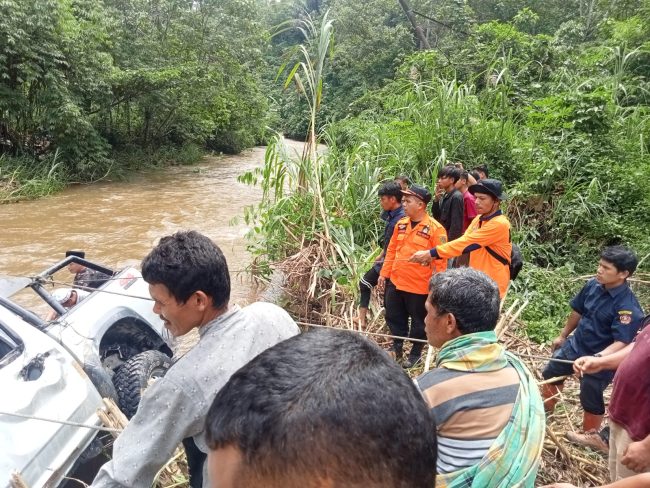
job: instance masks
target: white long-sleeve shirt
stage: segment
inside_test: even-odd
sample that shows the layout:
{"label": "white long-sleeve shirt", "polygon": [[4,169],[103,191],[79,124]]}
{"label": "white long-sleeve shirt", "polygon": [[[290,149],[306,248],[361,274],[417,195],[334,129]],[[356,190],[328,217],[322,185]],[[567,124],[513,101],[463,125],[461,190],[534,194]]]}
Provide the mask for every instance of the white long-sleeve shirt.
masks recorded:
{"label": "white long-sleeve shirt", "polygon": [[[199,329],[200,341],[170,368],[164,377],[158,380],[144,393],[137,412],[114,443],[112,460],[102,467],[92,484],[92,488],[150,488],[157,472],[171,457],[174,451],[184,438],[193,437],[198,448],[203,452],[208,453],[204,432],[205,416],[216,394],[237,370],[266,349],[299,333],[299,329],[286,311],[270,303],[257,302],[243,308],[236,306]],[[203,487],[209,486],[207,472],[204,466]]]}

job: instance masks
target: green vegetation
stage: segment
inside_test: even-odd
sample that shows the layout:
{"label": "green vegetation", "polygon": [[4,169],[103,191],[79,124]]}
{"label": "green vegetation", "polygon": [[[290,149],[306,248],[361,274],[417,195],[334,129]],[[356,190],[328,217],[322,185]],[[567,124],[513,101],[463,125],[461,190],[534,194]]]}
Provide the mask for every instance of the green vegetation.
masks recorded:
{"label": "green vegetation", "polygon": [[45,0],[34,2],[3,0],[0,26],[0,199],[46,194],[69,182],[92,181],[108,176],[117,176],[157,161],[154,156],[186,160],[196,147],[225,152],[236,152],[263,141],[268,102],[261,89],[261,78],[256,72],[265,43],[260,4],[253,0],[206,0],[190,2],[177,0],[150,2],[139,0]]}
{"label": "green vegetation", "polygon": [[[487,163],[492,175],[503,180],[511,197],[506,207],[527,264],[508,296],[531,300],[524,314],[531,335],[541,340],[552,336],[567,312],[567,298],[582,284],[578,277],[593,273],[599,249],[610,243],[627,243],[643,258],[650,254],[649,184],[650,164],[650,0],[367,0],[262,0],[44,0],[36,2],[0,0],[0,201],[51,194],[68,184],[123,176],[142,167],[196,161],[206,149],[235,153],[269,138],[267,128],[310,142],[301,157],[288,156],[279,137],[271,139],[264,168],[241,179],[263,185],[265,202],[249,212],[259,263],[281,260],[300,251],[315,253],[307,296],[334,308],[355,298],[357,280],[378,250],[377,239],[381,232],[375,191],[382,180],[402,173],[432,187],[439,167],[450,160],[471,167]],[[650,306],[647,285],[637,284],[645,306]],[[639,272],[647,271],[650,259],[644,259]],[[317,143],[325,143],[327,150],[316,151]]]}
{"label": "green vegetation", "polygon": [[[266,201],[255,211],[258,254],[277,261],[321,242],[328,261],[315,279],[308,298],[347,301],[356,294],[356,281],[377,249],[377,238],[381,230],[375,194],[379,181],[403,173],[431,187],[440,166],[452,160],[470,167],[487,163],[492,176],[503,180],[512,198],[505,205],[514,228],[514,239],[524,250],[526,265],[508,297],[531,300],[523,316],[531,336],[542,341],[556,334],[568,311],[568,299],[584,282],[578,277],[594,273],[600,247],[619,242],[633,247],[642,259],[650,254],[649,184],[650,88],[650,3],[646,1],[624,3],[606,2],[510,2],[410,2],[413,10],[426,13],[439,24],[421,24],[431,49],[417,50],[405,19],[399,21],[399,2],[369,1],[370,12],[383,11],[383,16],[360,15],[350,1],[312,2],[329,8],[337,42],[331,65],[323,75],[323,100],[319,126],[321,139],[329,149],[317,157],[290,158],[283,154],[279,141],[270,146],[265,167],[260,173]],[[411,36],[410,49],[390,80],[371,77],[374,85],[362,85],[361,96],[336,81],[357,79],[356,63],[340,64],[352,50],[362,72],[373,61],[376,74],[390,72],[390,65],[373,54],[372,42],[358,43],[359,32],[375,32],[376,22],[396,19],[392,28]],[[646,309],[650,304],[647,285],[636,288]],[[300,184],[300,167],[319,167],[318,171],[306,172],[307,181]],[[308,120],[293,102],[294,117]],[[317,39],[291,39],[309,46]],[[297,126],[290,116],[285,118],[288,129]],[[648,272],[648,259],[644,259],[639,271]]]}

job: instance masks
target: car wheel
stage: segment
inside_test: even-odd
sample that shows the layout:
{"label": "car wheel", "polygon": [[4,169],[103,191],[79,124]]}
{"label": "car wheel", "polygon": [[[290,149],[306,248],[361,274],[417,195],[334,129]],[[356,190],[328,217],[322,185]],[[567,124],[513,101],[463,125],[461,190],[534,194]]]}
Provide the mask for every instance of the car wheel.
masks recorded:
{"label": "car wheel", "polygon": [[152,382],[164,376],[166,372],[172,364],[172,359],[163,353],[153,350],[149,350],[136,355],[127,360],[116,372],[113,378],[113,382],[117,392],[119,407],[129,419],[136,413],[142,394]]}

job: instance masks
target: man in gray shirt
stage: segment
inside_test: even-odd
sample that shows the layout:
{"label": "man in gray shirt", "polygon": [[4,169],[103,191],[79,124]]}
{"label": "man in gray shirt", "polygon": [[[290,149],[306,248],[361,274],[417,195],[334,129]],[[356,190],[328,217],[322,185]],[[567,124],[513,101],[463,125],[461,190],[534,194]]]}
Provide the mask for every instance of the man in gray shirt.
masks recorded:
{"label": "man in gray shirt", "polygon": [[[269,303],[255,303],[243,308],[229,305],[230,279],[227,264],[222,252],[210,239],[194,231],[165,236],[142,262],[142,273],[154,301],[154,312],[160,315],[171,334],[177,338],[198,327],[200,338],[196,346],[175,362],[164,377],[158,380],[144,393],[137,412],[114,444],[112,460],[102,467],[93,483],[93,487],[150,488],[157,472],[171,457],[175,449],[184,439],[191,438],[202,453],[208,453],[204,432],[205,417],[215,395],[235,371],[269,347],[299,333],[297,325],[283,309]],[[209,486],[204,465],[199,467],[203,483],[197,484],[197,479],[191,480],[192,486]]]}

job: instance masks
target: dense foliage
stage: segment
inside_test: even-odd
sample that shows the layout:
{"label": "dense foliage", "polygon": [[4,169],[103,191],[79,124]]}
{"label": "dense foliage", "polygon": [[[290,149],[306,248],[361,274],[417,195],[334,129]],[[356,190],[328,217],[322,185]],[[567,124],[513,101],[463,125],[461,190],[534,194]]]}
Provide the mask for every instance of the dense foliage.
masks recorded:
{"label": "dense foliage", "polygon": [[163,0],[152,2],[141,0],[41,0],[34,2],[2,0],[0,23],[0,188],[7,194],[30,194],[28,182],[37,180],[46,187],[34,193],[44,193],[49,183],[94,180],[108,173],[120,173],[148,160],[147,155],[166,147],[157,157],[176,154],[174,148],[181,148],[180,160],[200,153],[195,146],[234,153],[261,141],[266,123],[267,101],[262,91],[258,72],[266,39],[259,3],[254,0]]}
{"label": "dense foliage", "polygon": [[[268,198],[259,210],[261,240],[257,250],[275,260],[291,254],[306,244],[331,235],[331,268],[322,272],[353,294],[359,276],[377,249],[376,240],[382,223],[377,219],[376,189],[379,181],[403,173],[431,187],[441,165],[453,160],[469,167],[487,163],[493,176],[503,180],[511,197],[505,207],[514,227],[514,238],[523,248],[527,264],[508,297],[531,300],[524,314],[532,336],[545,340],[556,332],[568,310],[568,299],[584,281],[578,276],[594,274],[599,250],[606,244],[622,243],[633,247],[642,260],[640,271],[648,270],[650,222],[646,214],[650,199],[647,177],[650,172],[650,2],[581,2],[456,2],[412,2],[412,8],[438,21],[435,29],[423,24],[431,48],[419,50],[404,18],[393,26],[398,35],[393,47],[406,46],[389,62],[372,49],[373,38],[358,43],[357,33],[376,32],[379,44],[388,28],[391,13],[398,18],[399,2],[368,2],[384,15],[366,15],[344,0],[314,3],[331,8],[337,44],[328,70],[323,76],[324,100],[320,118],[322,138],[329,150],[314,160],[292,160],[272,146],[264,173]],[[311,170],[308,190],[285,194],[284,190],[304,167]],[[391,80],[378,81],[401,55],[405,57]],[[646,309],[649,305],[647,287],[640,283],[638,290]],[[341,80],[361,87],[362,96],[343,85]],[[378,76],[368,79],[368,68]],[[366,84],[353,81],[360,75]]]}
{"label": "dense foliage", "polygon": [[[254,211],[257,252],[267,260],[281,259],[317,241],[329,254],[329,267],[320,271],[334,297],[354,295],[357,280],[378,250],[377,237],[381,232],[376,195],[378,183],[401,172],[431,187],[441,165],[453,160],[469,167],[487,163],[493,176],[503,179],[511,197],[506,207],[527,262],[509,297],[531,299],[524,316],[531,334],[542,340],[555,332],[567,310],[567,298],[594,269],[599,248],[610,243],[626,243],[642,257],[641,273],[649,268],[650,221],[644,213],[650,201],[647,177],[650,171],[650,0],[307,0],[42,0],[35,2],[0,0],[0,200],[42,195],[75,181],[91,181],[171,160],[193,162],[206,150],[237,152],[265,139],[267,126],[290,136],[324,142],[329,149],[316,154],[312,143],[300,159],[284,153],[279,139],[270,145],[265,166],[258,174],[244,175],[247,181],[261,180],[266,200]],[[647,308],[649,295],[641,283],[638,289]]]}

